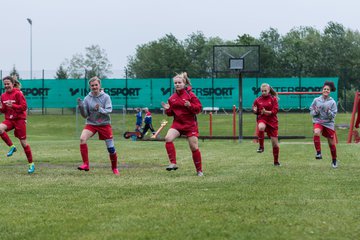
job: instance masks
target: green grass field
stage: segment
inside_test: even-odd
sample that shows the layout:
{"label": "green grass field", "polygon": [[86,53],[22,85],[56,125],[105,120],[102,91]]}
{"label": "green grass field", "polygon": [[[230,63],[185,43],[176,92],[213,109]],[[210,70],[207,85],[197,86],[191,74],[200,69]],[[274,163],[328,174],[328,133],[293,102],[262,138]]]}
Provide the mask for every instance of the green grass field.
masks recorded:
{"label": "green grass field", "polygon": [[[246,139],[241,143],[231,140],[207,140],[199,142],[203,160],[205,177],[197,177],[186,139],[179,139],[175,141],[177,151],[179,170],[171,172],[164,171],[168,161],[163,141],[133,141],[123,139],[119,129],[133,129],[135,115],[127,115],[123,124],[121,115],[114,116],[116,148],[119,155],[121,176],[113,176],[104,143],[95,139],[89,141],[91,171],[81,172],[75,169],[81,162],[75,115],[51,116],[30,115],[28,121],[28,141],[32,148],[37,169],[35,174],[28,176],[25,156],[17,140],[11,135],[19,150],[10,158],[6,157],[8,147],[0,141],[0,186],[1,198],[0,239],[359,239],[360,235],[360,145],[346,144],[347,130],[338,130],[338,149],[339,169],[332,169],[330,163],[330,152],[322,137],[323,160],[314,160],[314,149],[310,138],[303,140],[282,140],[280,146],[280,167],[273,167],[270,141],[266,140],[265,153],[256,154],[257,145]],[[311,120],[307,114],[280,114],[280,134],[294,135],[299,134],[311,135]],[[214,135],[231,135],[232,116],[220,114],[214,117]],[[244,135],[254,135],[254,115],[246,114],[244,118]],[[201,134],[208,135],[208,115],[199,115]],[[337,123],[349,123],[351,114],[338,114]],[[154,126],[158,126],[164,115],[154,115]]]}

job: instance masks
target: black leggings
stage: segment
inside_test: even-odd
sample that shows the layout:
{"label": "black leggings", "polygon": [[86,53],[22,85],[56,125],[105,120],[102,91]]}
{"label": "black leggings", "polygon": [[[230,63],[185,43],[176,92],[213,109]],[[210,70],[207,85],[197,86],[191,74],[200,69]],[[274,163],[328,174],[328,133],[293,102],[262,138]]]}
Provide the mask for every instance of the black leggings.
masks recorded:
{"label": "black leggings", "polygon": [[152,125],[153,124],[145,124],[145,126],[143,130],[143,134],[142,132],[143,136],[144,136],[149,129],[151,130],[154,135],[155,131]]}

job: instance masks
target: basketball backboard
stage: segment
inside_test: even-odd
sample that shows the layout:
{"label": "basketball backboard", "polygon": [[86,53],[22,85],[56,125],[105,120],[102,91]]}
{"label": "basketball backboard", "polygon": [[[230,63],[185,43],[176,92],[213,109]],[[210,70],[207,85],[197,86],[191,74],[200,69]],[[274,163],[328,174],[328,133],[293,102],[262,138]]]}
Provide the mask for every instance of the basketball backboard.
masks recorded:
{"label": "basketball backboard", "polygon": [[260,45],[213,45],[213,69],[214,73],[238,73],[242,72],[243,73],[256,73],[260,71]]}

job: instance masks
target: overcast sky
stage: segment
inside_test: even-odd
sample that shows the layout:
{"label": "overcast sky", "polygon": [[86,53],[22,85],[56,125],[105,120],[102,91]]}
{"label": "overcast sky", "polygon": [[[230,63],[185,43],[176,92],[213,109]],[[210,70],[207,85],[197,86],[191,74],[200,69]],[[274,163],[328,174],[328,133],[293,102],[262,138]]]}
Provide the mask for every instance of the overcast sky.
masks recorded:
{"label": "overcast sky", "polygon": [[189,34],[199,31],[203,32],[206,37],[219,37],[225,40],[235,40],[238,35],[249,34],[254,37],[259,37],[260,33],[272,27],[277,29],[282,36],[295,27],[304,26],[310,26],[322,31],[329,21],[333,21],[353,30],[359,30],[360,18],[360,0],[354,0],[254,0],[250,1],[234,0],[182,0],[178,1],[166,0],[38,0],[0,0],[1,17],[0,22],[0,69],[3,75],[7,75],[14,65],[18,71],[30,71],[30,24],[25,19],[29,18],[33,21],[32,30],[32,55],[33,71],[44,69],[48,71],[55,71],[66,58],[70,59],[75,53],[85,53],[85,48],[96,43],[106,51],[115,73],[125,67],[127,63],[127,56],[135,54],[136,46],[161,38],[167,34],[171,33],[179,40],[184,40]]}

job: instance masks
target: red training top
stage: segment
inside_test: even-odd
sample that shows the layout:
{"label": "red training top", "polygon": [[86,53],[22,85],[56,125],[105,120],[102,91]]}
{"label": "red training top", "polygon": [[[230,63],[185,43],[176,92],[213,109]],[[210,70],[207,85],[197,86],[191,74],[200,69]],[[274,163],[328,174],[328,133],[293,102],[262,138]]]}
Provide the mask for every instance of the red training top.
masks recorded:
{"label": "red training top", "polygon": [[[182,131],[190,131],[197,130],[196,114],[200,113],[202,109],[202,104],[193,92],[187,88],[175,92],[168,100],[170,108],[165,111],[168,116],[174,116],[174,120],[171,127],[172,128]],[[185,101],[189,101],[192,105],[188,107],[184,106]]]}
{"label": "red training top", "polygon": [[[21,90],[15,88],[10,92],[4,92],[1,96],[1,101],[2,107],[0,111],[1,112],[5,114],[5,119],[10,120],[26,119],[27,114],[26,113],[27,108],[27,104],[24,96]],[[12,102],[12,106],[11,108],[6,105],[7,102]]]}
{"label": "red training top", "polygon": [[[268,125],[276,129],[278,129],[278,121],[277,117],[278,107],[278,102],[277,97],[275,97],[271,95],[263,96],[262,95],[255,99],[255,100],[253,104],[253,108],[255,105],[257,108],[257,122],[263,122]],[[270,115],[261,114],[261,111],[264,107],[266,111],[271,111]]]}

